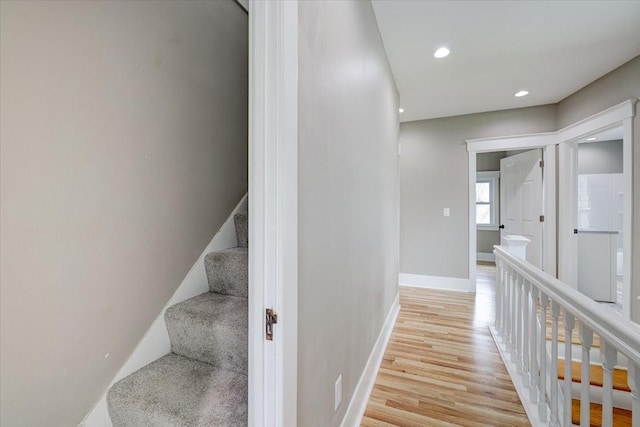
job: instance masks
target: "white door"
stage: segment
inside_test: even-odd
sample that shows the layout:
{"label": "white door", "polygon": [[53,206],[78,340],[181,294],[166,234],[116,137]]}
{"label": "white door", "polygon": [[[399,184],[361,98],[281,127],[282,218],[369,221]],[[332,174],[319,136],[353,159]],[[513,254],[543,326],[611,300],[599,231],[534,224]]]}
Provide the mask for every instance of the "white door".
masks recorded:
{"label": "white door", "polygon": [[507,235],[523,235],[532,241],[527,247],[526,260],[542,270],[543,225],[542,218],[544,211],[542,185],[542,149],[535,149],[530,151],[501,159],[500,164],[501,175],[500,186],[500,216],[501,240]]}

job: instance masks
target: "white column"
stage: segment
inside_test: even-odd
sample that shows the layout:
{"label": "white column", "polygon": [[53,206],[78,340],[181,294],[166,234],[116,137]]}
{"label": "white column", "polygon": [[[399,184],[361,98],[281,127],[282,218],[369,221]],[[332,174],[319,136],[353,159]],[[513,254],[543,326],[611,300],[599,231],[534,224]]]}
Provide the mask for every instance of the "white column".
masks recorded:
{"label": "white column", "polygon": [[526,246],[532,241],[524,236],[518,235],[506,235],[504,239],[506,246],[506,250],[513,255],[522,259],[526,260]]}

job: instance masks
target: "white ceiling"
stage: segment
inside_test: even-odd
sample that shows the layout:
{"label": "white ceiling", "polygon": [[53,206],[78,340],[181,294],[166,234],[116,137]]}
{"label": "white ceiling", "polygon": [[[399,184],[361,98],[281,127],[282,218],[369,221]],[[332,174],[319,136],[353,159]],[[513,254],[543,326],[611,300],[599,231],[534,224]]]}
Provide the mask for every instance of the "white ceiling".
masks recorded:
{"label": "white ceiling", "polygon": [[[373,6],[385,47],[400,94],[401,105],[405,110],[400,119],[406,121],[555,103],[640,54],[640,1],[431,1],[409,0],[372,0]],[[444,59],[434,59],[433,52],[440,46],[447,46],[452,53]],[[529,91],[529,96],[516,98],[512,95],[523,88]]]}

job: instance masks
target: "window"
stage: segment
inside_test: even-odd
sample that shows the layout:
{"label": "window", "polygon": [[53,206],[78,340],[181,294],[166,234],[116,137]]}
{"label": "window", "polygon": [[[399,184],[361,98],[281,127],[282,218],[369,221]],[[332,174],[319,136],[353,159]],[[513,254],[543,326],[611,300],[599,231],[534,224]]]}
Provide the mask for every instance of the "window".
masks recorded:
{"label": "window", "polygon": [[499,184],[499,172],[477,172],[476,179],[476,223],[478,229],[494,230],[498,230],[499,214],[498,202]]}

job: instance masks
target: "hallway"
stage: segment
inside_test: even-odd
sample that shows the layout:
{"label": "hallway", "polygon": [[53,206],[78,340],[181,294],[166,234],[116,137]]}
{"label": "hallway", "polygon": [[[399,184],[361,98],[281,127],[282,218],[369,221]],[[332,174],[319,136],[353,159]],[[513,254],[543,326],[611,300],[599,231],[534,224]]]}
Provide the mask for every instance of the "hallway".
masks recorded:
{"label": "hallway", "polygon": [[495,266],[478,264],[476,294],[404,287],[400,288],[400,312],[386,351],[361,425],[369,427],[458,425],[465,426],[526,426],[530,425],[519,399],[492,339],[488,327],[494,321],[495,277]]}

